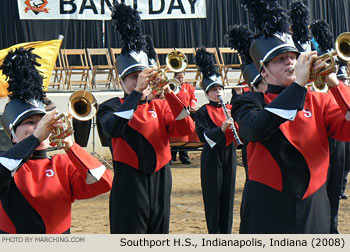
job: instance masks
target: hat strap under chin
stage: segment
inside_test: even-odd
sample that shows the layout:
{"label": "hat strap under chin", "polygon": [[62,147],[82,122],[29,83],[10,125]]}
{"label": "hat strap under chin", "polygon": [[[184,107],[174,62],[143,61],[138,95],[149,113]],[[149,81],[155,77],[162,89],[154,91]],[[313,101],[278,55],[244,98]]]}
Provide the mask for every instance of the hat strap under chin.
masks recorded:
{"label": "hat strap under chin", "polygon": [[18,144],[18,138],[17,138],[15,133],[12,127],[11,132],[12,137]]}

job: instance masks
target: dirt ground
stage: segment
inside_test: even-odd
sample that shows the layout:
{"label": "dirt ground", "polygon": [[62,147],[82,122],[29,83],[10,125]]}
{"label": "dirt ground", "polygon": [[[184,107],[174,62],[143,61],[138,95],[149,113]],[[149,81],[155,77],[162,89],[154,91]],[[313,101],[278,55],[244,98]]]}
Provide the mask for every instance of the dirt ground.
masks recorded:
{"label": "dirt ground", "polygon": [[[175,234],[207,234],[204,212],[204,208],[202,198],[200,182],[200,151],[188,152],[193,163],[189,165],[184,165],[177,161],[172,167],[173,183],[171,201],[170,233]],[[81,200],[74,202],[72,212],[72,224],[71,233],[94,234],[109,234],[109,229],[108,208],[109,192],[92,199],[86,200]],[[232,233],[237,234],[239,227],[239,214],[245,175],[239,153],[238,154],[238,164],[236,182],[236,192],[234,206],[234,219]],[[339,232],[345,234],[350,234],[350,198],[347,200],[341,200],[339,212]],[[350,195],[350,187],[348,184],[347,189],[347,195]]]}

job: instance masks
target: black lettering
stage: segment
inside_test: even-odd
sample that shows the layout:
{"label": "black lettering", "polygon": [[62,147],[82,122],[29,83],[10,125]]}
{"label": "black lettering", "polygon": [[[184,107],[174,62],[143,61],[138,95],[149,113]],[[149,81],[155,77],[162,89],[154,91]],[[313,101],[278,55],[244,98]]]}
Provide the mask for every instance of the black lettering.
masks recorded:
{"label": "black lettering", "polygon": [[164,10],[165,5],[165,1],[163,0],[159,1],[161,2],[161,6],[159,10],[154,10],[153,7],[153,0],[149,0],[149,14],[159,14],[163,12]]}
{"label": "black lettering", "polygon": [[[77,6],[74,2],[74,0],[67,0],[69,1],[60,0],[60,14],[71,14],[75,12],[76,12],[77,8]],[[71,10],[65,10],[65,5],[69,5],[71,6]]]}
{"label": "black lettering", "polygon": [[[136,11],[137,9],[137,0],[133,0],[133,7]],[[125,0],[120,0],[120,3],[125,4]]]}
{"label": "black lettering", "polygon": [[84,10],[87,9],[92,9],[94,13],[94,14],[98,14],[98,12],[93,0],[89,0],[90,4],[91,5],[86,5],[88,0],[83,0],[81,7],[79,11],[79,14],[83,14]]}
{"label": "black lettering", "polygon": [[175,4],[175,0],[172,0],[170,4],[169,9],[167,13],[167,14],[171,14],[172,10],[175,9],[180,9],[182,13],[182,14],[186,14],[181,0],[176,0],[178,4],[177,6],[173,5]]}
{"label": "black lettering", "polygon": [[195,4],[197,0],[188,0],[188,1],[191,6],[191,14],[194,14],[195,12]]}
{"label": "black lettering", "polygon": [[105,14],[105,4],[107,4],[107,5],[111,11],[112,9],[112,5],[109,0],[101,0],[101,14]]}

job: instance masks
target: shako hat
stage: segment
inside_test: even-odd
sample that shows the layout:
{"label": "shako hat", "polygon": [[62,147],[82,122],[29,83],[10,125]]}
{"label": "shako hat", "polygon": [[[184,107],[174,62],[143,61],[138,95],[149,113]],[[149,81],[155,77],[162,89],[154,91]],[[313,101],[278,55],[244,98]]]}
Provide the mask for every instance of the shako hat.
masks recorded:
{"label": "shako hat", "polygon": [[120,56],[116,59],[116,66],[120,77],[124,77],[133,72],[142,70],[149,67],[148,57],[146,51],[146,44],[145,37],[142,32],[141,19],[138,11],[133,9],[125,4],[114,1],[112,9],[111,17],[114,22],[116,31],[119,33],[122,41],[122,48]]}
{"label": "shako hat", "polygon": [[201,85],[202,89],[206,92],[207,92],[212,88],[216,86],[222,86],[224,89],[224,86],[219,73],[217,70],[217,65],[216,67],[214,57],[212,53],[208,52],[204,46],[203,46],[196,50],[195,60],[196,64],[199,68],[200,71],[203,75],[203,79]]}
{"label": "shako hat", "polygon": [[270,61],[274,57],[286,52],[292,52],[299,53],[295,46],[291,37],[288,33],[289,29],[289,25],[287,11],[280,6],[277,1],[269,0],[264,1],[262,0],[242,0],[242,5],[246,7],[250,12],[252,21],[257,31],[256,39],[252,43],[250,50],[250,54],[259,72],[261,72],[263,65]]}
{"label": "shako hat", "polygon": [[229,46],[233,49],[237,50],[241,58],[242,63],[240,66],[244,80],[248,85],[257,87],[260,82],[261,82],[262,78],[255,65],[249,53],[250,47],[254,39],[254,33],[248,29],[248,27],[244,25],[234,25],[229,27],[229,29],[225,36],[227,40]]}
{"label": "shako hat", "polygon": [[39,56],[31,52],[33,48],[27,50],[22,47],[8,53],[0,67],[0,69],[7,78],[9,86],[8,88],[10,101],[6,105],[1,119],[1,123],[5,131],[10,138],[15,135],[14,133],[17,126],[25,119],[33,115],[38,114],[44,115],[46,113],[43,101],[44,93],[42,88],[43,82],[43,77],[39,72],[36,67],[41,65],[36,60]]}
{"label": "shako hat", "polygon": [[348,79],[348,74],[347,61],[341,60],[339,60],[339,67],[337,73],[337,78],[340,79]]}

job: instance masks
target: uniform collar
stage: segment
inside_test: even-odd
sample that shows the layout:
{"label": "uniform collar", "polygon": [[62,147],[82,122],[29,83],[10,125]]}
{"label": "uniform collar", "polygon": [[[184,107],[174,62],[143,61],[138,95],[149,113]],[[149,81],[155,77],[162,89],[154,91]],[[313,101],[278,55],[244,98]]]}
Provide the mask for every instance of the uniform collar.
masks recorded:
{"label": "uniform collar", "polygon": [[33,152],[33,156],[32,154],[31,159],[44,159],[48,157],[46,151],[47,150],[36,150]]}
{"label": "uniform collar", "polygon": [[272,85],[273,84],[268,84],[267,92],[265,93],[270,93],[279,94],[287,87],[282,86]]}
{"label": "uniform collar", "polygon": [[215,107],[221,107],[221,104],[217,102],[211,101],[209,101],[209,104]]}

